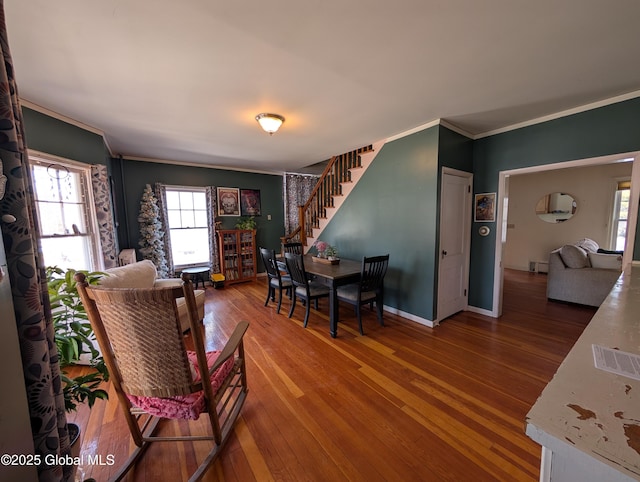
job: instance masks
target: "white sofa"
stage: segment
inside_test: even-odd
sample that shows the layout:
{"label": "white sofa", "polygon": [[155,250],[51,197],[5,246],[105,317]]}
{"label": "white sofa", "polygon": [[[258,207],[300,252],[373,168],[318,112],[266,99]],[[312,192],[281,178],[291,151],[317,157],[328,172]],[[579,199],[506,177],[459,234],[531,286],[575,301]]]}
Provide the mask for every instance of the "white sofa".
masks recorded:
{"label": "white sofa", "polygon": [[[100,280],[99,285],[108,288],[147,288],[173,286],[181,286],[182,281],[178,278],[168,279],[158,279],[156,267],[151,260],[144,260],[123,266],[109,269],[104,271],[109,274]],[[184,298],[178,298],[177,303],[182,331],[187,331],[190,327],[186,306]],[[205,290],[194,290],[198,313],[198,317],[201,322],[204,317]]]}
{"label": "white sofa", "polygon": [[598,307],[608,295],[621,273],[622,265],[622,256],[618,254],[609,254],[597,253],[598,245],[591,240],[586,239],[580,241],[574,245],[566,245],[551,252],[549,258],[549,265],[547,281],[547,299],[556,300]]}

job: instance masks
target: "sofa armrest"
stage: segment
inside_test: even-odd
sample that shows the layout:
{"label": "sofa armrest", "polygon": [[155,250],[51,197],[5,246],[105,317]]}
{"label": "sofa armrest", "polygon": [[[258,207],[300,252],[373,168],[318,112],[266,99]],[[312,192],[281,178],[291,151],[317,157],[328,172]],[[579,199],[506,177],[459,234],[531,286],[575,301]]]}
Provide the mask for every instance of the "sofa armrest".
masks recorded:
{"label": "sofa armrest", "polygon": [[169,287],[178,287],[182,286],[182,280],[179,278],[172,278],[168,279],[156,279],[154,282],[154,287],[158,288]]}
{"label": "sofa armrest", "polygon": [[560,249],[551,252],[548,259],[549,265],[549,271],[555,270],[553,271],[561,271],[567,269],[560,255]]}

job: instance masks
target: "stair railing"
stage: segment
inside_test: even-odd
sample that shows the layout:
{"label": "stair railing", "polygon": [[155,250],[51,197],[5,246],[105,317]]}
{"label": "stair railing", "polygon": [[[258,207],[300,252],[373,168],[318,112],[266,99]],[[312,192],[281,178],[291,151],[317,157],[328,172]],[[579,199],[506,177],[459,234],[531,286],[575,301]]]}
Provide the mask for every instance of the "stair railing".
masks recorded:
{"label": "stair railing", "polygon": [[374,150],[373,146],[369,145],[353,151],[333,157],[328,163],[309,198],[303,206],[299,206],[299,226],[291,233],[281,238],[282,243],[297,239],[306,247],[308,238],[313,237],[313,228],[319,228],[320,220],[326,217],[326,209],[333,206],[333,197],[341,195],[341,183],[352,181],[350,169],[361,167],[361,154]]}

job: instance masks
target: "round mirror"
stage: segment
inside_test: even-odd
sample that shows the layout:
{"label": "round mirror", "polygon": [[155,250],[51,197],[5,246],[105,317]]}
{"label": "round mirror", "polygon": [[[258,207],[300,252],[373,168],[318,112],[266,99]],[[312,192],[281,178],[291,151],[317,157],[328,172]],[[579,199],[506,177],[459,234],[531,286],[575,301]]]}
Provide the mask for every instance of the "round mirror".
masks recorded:
{"label": "round mirror", "polygon": [[538,202],[536,206],[536,213],[541,220],[550,223],[559,223],[564,222],[571,218],[575,213],[577,208],[577,204],[574,198],[570,195],[566,193],[555,192],[543,196]]}

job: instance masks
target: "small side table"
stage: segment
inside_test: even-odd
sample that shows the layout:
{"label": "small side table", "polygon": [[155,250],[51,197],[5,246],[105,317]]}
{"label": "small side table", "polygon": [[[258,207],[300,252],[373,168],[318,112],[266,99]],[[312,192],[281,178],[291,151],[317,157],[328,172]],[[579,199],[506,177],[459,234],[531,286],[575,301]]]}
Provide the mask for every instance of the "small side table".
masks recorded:
{"label": "small side table", "polygon": [[206,266],[200,266],[198,267],[192,267],[183,269],[181,273],[186,273],[190,275],[193,280],[195,285],[195,289],[199,288],[197,283],[202,282],[204,290],[206,289],[205,282],[208,277],[209,273],[209,268]]}

